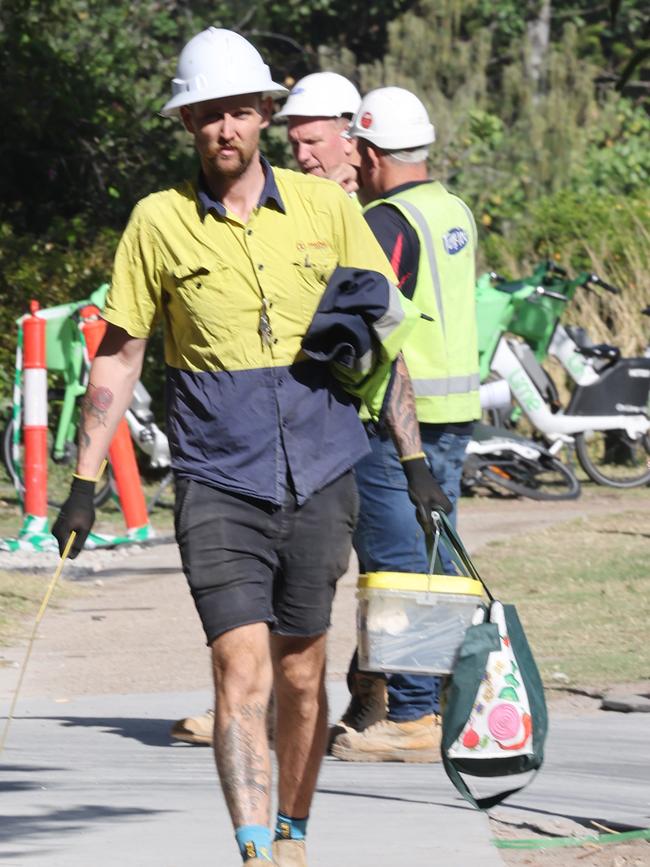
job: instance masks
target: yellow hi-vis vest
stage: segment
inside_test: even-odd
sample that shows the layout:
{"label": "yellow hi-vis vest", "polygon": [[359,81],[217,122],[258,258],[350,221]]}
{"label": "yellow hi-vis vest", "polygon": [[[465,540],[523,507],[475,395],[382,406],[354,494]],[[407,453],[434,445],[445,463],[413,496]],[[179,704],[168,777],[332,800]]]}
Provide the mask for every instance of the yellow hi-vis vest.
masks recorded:
{"label": "yellow hi-vis vest", "polygon": [[372,202],[365,210],[385,203],[398,209],[417,234],[420,245],[420,257],[413,303],[422,312],[434,320],[419,319],[403,346],[403,352],[414,387],[418,421],[426,423],[443,423],[471,421],[480,417],[478,352],[475,295],[476,226],[469,208],[436,181],[418,185],[389,197]]}

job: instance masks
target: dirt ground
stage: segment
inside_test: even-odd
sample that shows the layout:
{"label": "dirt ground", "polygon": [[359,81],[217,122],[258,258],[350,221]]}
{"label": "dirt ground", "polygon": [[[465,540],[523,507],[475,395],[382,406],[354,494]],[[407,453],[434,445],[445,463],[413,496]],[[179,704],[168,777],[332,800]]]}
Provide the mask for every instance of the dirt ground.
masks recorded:
{"label": "dirt ground", "polygon": [[[75,696],[118,693],[208,690],[210,681],[208,654],[171,538],[147,548],[84,553],[76,562],[66,564],[64,575],[65,596],[56,595],[41,624],[21,695],[39,695],[63,703]],[[622,508],[621,494],[609,491],[573,502],[548,505],[524,501],[463,500],[459,531],[472,552],[487,542],[589,514],[605,514]],[[650,843],[644,840],[625,843],[544,850],[499,850],[505,864],[532,867],[643,867],[650,865]],[[329,676],[343,679],[355,641],[355,606],[356,564],[353,560],[337,591],[329,643]],[[599,700],[596,691],[549,690],[550,713],[574,715],[598,712]],[[0,698],[4,701],[12,695],[26,647],[24,640],[0,650]],[[494,837],[526,839],[573,835],[574,828],[569,833],[509,824],[494,817],[492,823]],[[34,555],[1,554],[0,568],[21,568],[33,571]],[[56,555],[39,555],[38,570],[50,575],[56,563]],[[639,498],[639,507],[650,507],[650,492]],[[203,708],[187,708],[188,715],[202,712]]]}
{"label": "dirt ground", "polygon": [[[536,849],[498,849],[505,864],[509,867],[648,867],[650,863],[650,841],[638,839],[617,843],[609,832],[600,826],[590,830],[593,835],[600,835],[609,842],[604,843],[585,842],[579,843],[582,834],[575,837],[576,845],[556,848]],[[544,835],[531,831],[530,827],[513,826],[491,819],[491,826],[494,837],[507,841],[534,841],[541,845],[545,840],[552,843],[554,835]]]}

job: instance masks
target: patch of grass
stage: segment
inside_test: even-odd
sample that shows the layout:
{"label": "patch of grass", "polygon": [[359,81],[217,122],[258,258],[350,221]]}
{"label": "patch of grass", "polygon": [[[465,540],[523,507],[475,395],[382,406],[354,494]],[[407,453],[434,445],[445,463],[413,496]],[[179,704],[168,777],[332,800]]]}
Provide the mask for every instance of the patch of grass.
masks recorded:
{"label": "patch of grass", "polygon": [[[0,646],[5,645],[25,634],[32,625],[52,576],[8,572],[0,570]],[[75,588],[62,581],[58,584],[48,605],[53,608],[57,607],[57,600],[75,592]]]}
{"label": "patch of grass", "polygon": [[550,683],[554,672],[564,672],[574,684],[599,685],[650,679],[650,645],[647,641],[648,595],[650,588],[650,533],[646,515],[641,510],[621,512],[615,516],[582,518],[529,535],[517,537],[486,546],[474,559],[494,595],[503,601],[516,603],[544,681]]}
{"label": "patch of grass", "polygon": [[[0,646],[7,645],[30,629],[51,578],[49,574],[14,573],[0,570]],[[23,514],[20,502],[13,487],[7,478],[0,478],[0,538],[16,539],[23,523]],[[97,511],[94,530],[109,534],[121,534],[125,528],[123,517],[117,502],[111,500]],[[173,499],[173,487],[165,492],[162,506],[155,509],[150,516],[150,521],[158,535],[167,535],[173,531],[173,512],[170,506]],[[48,606],[55,608],[59,599],[81,591],[79,587],[66,583],[62,577]],[[72,471],[68,471],[66,482],[55,489],[55,496],[61,501],[65,500]],[[158,483],[144,483],[145,499],[149,499],[157,489]],[[59,509],[51,509],[49,515],[51,527]],[[39,555],[36,551],[33,555],[35,567],[39,566]]]}

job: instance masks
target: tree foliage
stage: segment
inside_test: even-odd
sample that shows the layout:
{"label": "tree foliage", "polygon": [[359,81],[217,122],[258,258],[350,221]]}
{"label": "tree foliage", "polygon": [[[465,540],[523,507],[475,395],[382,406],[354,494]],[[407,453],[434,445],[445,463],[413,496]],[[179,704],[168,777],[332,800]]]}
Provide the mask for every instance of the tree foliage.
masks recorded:
{"label": "tree foliage", "polygon": [[[319,49],[324,43],[353,45],[363,61],[382,56],[386,46],[388,21],[409,5],[408,0],[314,0],[309,5],[299,0],[209,0],[140,0],[1,0],[0,31],[0,68],[3,72],[0,106],[4,127],[0,148],[0,326],[8,333],[32,296],[44,305],[85,295],[108,276],[116,239],[136,199],[193,171],[194,156],[182,127],[157,115],[167,98],[180,47],[195,33],[211,25],[233,28],[252,40],[270,63],[276,79],[288,81],[319,68]],[[286,158],[281,139],[277,135],[266,142],[275,158]],[[0,364],[0,377],[8,384],[8,364]]]}
{"label": "tree foliage", "polygon": [[146,0],[136,4],[119,0],[4,0],[0,44],[0,64],[4,72],[0,104],[6,127],[0,148],[3,170],[0,185],[1,216],[18,230],[44,231],[54,220],[86,212],[99,225],[120,224],[136,198],[185,170],[189,153],[184,136],[156,114],[167,95],[179,48],[194,33],[210,24],[233,28],[249,36],[272,62],[276,75],[292,78],[318,67],[318,44],[349,42],[364,61],[381,55],[385,47],[387,22],[407,5],[403,0],[372,2],[320,0],[307,4],[299,0],[264,3]]}
{"label": "tree foliage", "polygon": [[[644,29],[640,3],[624,2],[599,5],[561,0],[528,0],[522,3],[504,0],[423,0],[390,25],[389,50],[382,61],[362,67],[363,88],[396,83],[419,92],[429,107],[436,126],[437,140],[432,159],[436,174],[462,191],[478,210],[485,226],[501,232],[537,197],[568,188],[578,191],[593,188],[624,196],[645,190],[650,180],[650,149],[643,144],[650,129],[646,98],[636,98],[622,86],[622,76],[613,72],[625,65]],[[547,27],[547,38],[539,38],[539,26]]]}

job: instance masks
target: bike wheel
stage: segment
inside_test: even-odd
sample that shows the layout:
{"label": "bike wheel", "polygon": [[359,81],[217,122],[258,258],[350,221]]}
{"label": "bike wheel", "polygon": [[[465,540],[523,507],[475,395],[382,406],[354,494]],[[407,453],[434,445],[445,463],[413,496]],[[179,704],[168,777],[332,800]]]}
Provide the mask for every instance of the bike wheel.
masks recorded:
{"label": "bike wheel", "polygon": [[617,488],[628,488],[645,485],[650,482],[650,436],[649,432],[635,441],[622,430],[614,431],[598,431],[579,433],[575,438],[577,457],[586,474],[596,483]]}
{"label": "bike wheel", "polygon": [[[21,439],[14,441],[14,419],[9,419],[2,437],[2,459],[8,474],[21,500],[24,498],[23,465],[23,447]],[[48,431],[48,505],[57,508],[61,506],[67,494],[71,482],[73,454],[63,463],[53,461],[51,457],[52,445],[52,433]],[[94,499],[94,506],[99,509],[112,496],[113,486],[112,474],[109,467],[96,487]]]}
{"label": "bike wheel", "polygon": [[577,499],[581,491],[580,483],[570,467],[550,455],[541,455],[537,461],[515,455],[485,461],[477,470],[477,477],[490,488],[497,487],[517,495],[540,501]]}

